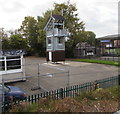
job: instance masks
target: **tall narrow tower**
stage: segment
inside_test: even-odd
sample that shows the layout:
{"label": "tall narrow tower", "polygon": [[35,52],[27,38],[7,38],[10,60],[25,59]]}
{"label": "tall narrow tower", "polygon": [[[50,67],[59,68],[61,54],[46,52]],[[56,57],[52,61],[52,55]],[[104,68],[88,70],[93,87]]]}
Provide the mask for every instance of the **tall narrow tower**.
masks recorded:
{"label": "tall narrow tower", "polygon": [[64,20],[63,16],[57,15],[51,15],[51,16],[48,21],[45,27],[44,26],[44,30],[46,30],[46,45],[47,57],[47,61],[56,62],[61,61],[65,61],[65,42],[66,30],[64,28]]}

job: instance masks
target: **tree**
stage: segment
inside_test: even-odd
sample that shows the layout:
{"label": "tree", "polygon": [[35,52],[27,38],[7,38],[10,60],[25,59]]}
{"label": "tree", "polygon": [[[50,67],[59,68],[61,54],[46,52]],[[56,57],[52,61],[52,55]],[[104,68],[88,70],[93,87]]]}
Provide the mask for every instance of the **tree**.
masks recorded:
{"label": "tree", "polygon": [[45,33],[44,28],[50,16],[50,11],[48,11],[44,13],[43,16],[42,18],[42,16],[38,16],[37,19],[38,25],[37,23],[38,29],[38,50],[39,48],[38,54],[41,56],[45,56],[46,54],[46,31]]}
{"label": "tree", "polygon": [[4,39],[3,37],[1,44],[2,42],[2,50],[5,50],[10,49],[10,43],[9,39],[4,37]]}
{"label": "tree", "polygon": [[95,37],[96,37],[95,33],[94,33],[91,31],[85,31],[85,41],[89,44],[93,46],[95,45]]}
{"label": "tree", "polygon": [[5,30],[4,32],[4,28],[0,28],[0,47],[1,51],[3,49],[9,49],[10,48],[9,43],[9,39],[7,34]]}
{"label": "tree", "polygon": [[81,21],[78,17],[78,13],[76,13],[77,9],[75,4],[70,4],[69,0],[65,5],[65,3],[61,4],[59,4],[55,3],[55,7],[53,11],[53,13],[57,14],[55,13],[59,12],[57,13],[61,15],[61,14],[63,10],[63,14],[65,21],[65,28],[68,29],[68,30],[70,34],[69,38],[71,39],[76,37],[79,33],[79,32],[84,31],[85,27],[83,26],[85,25],[83,21]]}
{"label": "tree", "polygon": [[18,34],[14,34],[10,36],[10,48],[13,49],[25,49],[26,51],[27,47],[27,44],[26,39],[21,36],[23,35]]}
{"label": "tree", "polygon": [[69,32],[69,37],[68,35],[69,39],[66,42],[66,56],[69,57],[73,57],[73,49],[75,48],[76,44],[83,40],[83,35],[85,27],[83,26],[85,25],[83,21],[81,21],[78,17],[77,9],[75,4],[70,4],[69,0],[67,3],[57,4],[58,3],[53,4],[56,5],[53,7],[55,7],[53,11],[54,14],[59,14],[60,16],[63,10],[63,14],[65,22],[65,27]]}
{"label": "tree", "polygon": [[31,52],[36,53],[36,51],[38,47],[38,42],[37,44],[38,38],[37,40],[38,36],[38,32],[37,21],[34,17],[28,16],[29,17],[25,17],[23,22],[22,23],[22,24],[19,30],[20,31],[24,38],[26,38],[27,42],[27,45],[30,47],[31,51]]}

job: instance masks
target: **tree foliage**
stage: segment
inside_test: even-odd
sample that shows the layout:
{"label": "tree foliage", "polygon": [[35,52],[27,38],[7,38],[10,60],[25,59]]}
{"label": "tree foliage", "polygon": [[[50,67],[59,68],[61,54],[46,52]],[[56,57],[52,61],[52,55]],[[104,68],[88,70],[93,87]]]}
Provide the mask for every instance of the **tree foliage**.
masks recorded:
{"label": "tree foliage", "polygon": [[8,39],[7,38],[3,38],[1,44],[2,42],[2,49],[10,49],[10,43]]}
{"label": "tree foliage", "polygon": [[50,16],[50,11],[48,11],[44,14],[42,15],[44,16],[39,16],[37,17],[38,25],[37,23],[38,29],[38,40],[37,38],[38,42],[38,50],[39,48],[38,53],[40,56],[45,56],[46,52],[46,32],[43,30]]}
{"label": "tree foliage", "polygon": [[84,35],[85,33],[85,41],[89,44],[93,46],[95,45],[95,37],[96,37],[95,33],[94,33],[91,31],[85,31]]}
{"label": "tree foliage", "polygon": [[[2,48],[3,50],[14,49],[12,50],[17,49],[25,49],[26,51],[27,47],[27,43],[25,38],[23,38],[23,37],[17,30],[13,31],[9,30],[11,31],[2,31],[1,41],[2,45]],[[10,35],[7,35],[8,34]]]}
{"label": "tree foliage", "polygon": [[65,25],[65,27],[68,31],[69,33],[68,40],[66,42],[66,57],[73,57],[73,49],[75,48],[76,44],[82,41],[83,39],[83,34],[85,29],[84,22],[79,19],[76,6],[75,4],[71,4],[69,1],[66,3],[59,4],[55,3],[55,10],[54,8],[53,13],[61,15],[61,13],[63,13]]}
{"label": "tree foliage", "polygon": [[27,48],[27,44],[26,39],[21,36],[23,35],[18,34],[14,34],[10,36],[10,42],[9,40],[10,44],[10,48],[13,49],[22,49],[26,50]]}
{"label": "tree foliage", "polygon": [[22,24],[19,30],[23,36],[25,39],[26,37],[27,43],[27,44],[30,48],[32,52],[36,52],[36,51],[38,48],[37,49],[38,45],[37,39],[38,37],[38,32],[37,21],[34,17],[28,16],[29,17],[25,17],[23,22],[22,23]]}
{"label": "tree foliage", "polygon": [[7,35],[5,30],[4,32],[4,28],[1,28],[0,31],[0,49],[9,49],[10,45],[9,47],[9,42],[8,35]]}

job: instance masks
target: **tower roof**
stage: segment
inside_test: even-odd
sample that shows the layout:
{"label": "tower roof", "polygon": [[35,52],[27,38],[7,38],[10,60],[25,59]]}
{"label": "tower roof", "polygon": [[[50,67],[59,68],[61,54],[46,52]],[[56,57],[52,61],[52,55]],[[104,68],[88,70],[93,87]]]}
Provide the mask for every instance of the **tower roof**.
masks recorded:
{"label": "tower roof", "polygon": [[59,15],[52,15],[52,17],[56,20],[64,20],[63,16]]}
{"label": "tower roof", "polygon": [[[46,29],[52,27],[53,26],[49,23],[51,23],[56,20],[59,21],[63,21],[64,20],[63,16],[59,15],[51,15],[51,16],[48,21],[44,28],[45,31]],[[49,26],[50,26],[51,27],[49,27]]]}

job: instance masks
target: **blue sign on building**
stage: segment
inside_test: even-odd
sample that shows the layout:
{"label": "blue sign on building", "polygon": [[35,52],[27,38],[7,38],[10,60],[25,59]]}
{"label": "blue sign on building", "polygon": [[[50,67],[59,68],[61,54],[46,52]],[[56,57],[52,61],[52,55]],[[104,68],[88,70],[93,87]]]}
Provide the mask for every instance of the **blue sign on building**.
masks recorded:
{"label": "blue sign on building", "polygon": [[99,42],[105,42],[103,43],[107,42],[106,43],[111,41],[109,40],[102,40]]}

